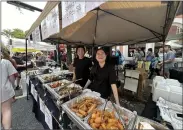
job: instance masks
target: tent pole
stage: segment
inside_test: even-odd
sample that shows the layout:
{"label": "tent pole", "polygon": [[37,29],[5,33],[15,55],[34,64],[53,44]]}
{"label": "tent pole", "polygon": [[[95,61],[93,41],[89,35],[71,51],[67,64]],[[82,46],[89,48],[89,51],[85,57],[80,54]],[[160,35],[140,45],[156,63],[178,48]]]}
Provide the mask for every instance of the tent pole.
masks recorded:
{"label": "tent pole", "polygon": [[[28,56],[27,49],[27,41],[28,39],[26,37],[25,42],[26,54],[26,81],[27,79],[27,56],[28,58],[27,54]],[[28,98],[29,92],[29,88],[26,83],[27,91],[27,100],[29,100],[29,96]]]}
{"label": "tent pole", "polygon": [[165,47],[164,49],[165,43],[165,38],[163,36],[163,76],[165,76],[165,63],[164,65],[165,57]]}
{"label": "tent pole", "polygon": [[98,21],[98,16],[99,8],[97,8],[97,15],[96,19],[95,30],[93,40],[92,53],[92,60],[94,63],[94,47],[96,38],[96,34]]}

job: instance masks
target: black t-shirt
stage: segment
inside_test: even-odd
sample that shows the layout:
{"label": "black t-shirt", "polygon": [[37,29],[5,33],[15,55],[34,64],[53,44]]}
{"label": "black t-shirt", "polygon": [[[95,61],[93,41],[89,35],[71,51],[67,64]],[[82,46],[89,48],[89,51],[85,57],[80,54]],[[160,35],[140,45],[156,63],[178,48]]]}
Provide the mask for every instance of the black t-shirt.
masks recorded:
{"label": "black t-shirt", "polygon": [[24,64],[22,58],[14,56],[12,58],[15,60],[17,65],[23,65]]}
{"label": "black t-shirt", "polygon": [[86,83],[90,75],[90,69],[89,69],[92,65],[91,59],[90,59],[86,57],[82,58],[84,59],[79,59],[77,58],[74,60],[74,64],[73,65],[75,68],[76,79],[78,79],[82,78],[83,80],[76,82],[79,84],[80,84],[83,88]]}
{"label": "black t-shirt", "polygon": [[[14,56],[12,58],[15,60],[17,65],[24,65],[24,63],[22,59],[22,58]],[[18,72],[20,72],[26,69],[25,67],[18,67],[16,68]]]}
{"label": "black t-shirt", "polygon": [[102,68],[98,65],[94,65],[96,66],[92,67],[90,77],[89,79],[93,82],[92,83],[89,88],[93,91],[99,92],[100,93],[102,98],[108,98],[111,94],[112,91],[111,86],[112,84],[116,84],[117,76],[116,78],[116,73],[113,65],[105,64],[103,68]]}

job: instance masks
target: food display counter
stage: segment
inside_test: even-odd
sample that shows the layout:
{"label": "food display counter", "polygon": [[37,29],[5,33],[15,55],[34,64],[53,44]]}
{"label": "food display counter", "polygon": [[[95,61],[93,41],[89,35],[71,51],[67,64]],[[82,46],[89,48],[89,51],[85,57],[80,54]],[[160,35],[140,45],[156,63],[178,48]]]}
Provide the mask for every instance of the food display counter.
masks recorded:
{"label": "food display counter", "polygon": [[99,93],[92,91],[88,89],[83,90],[80,86],[71,81],[71,77],[65,76],[67,75],[71,76],[71,73],[64,72],[54,73],[53,72],[49,74],[35,75],[31,77],[31,75],[28,76],[29,81],[27,82],[29,91],[33,98],[33,111],[38,121],[40,121],[45,129],[72,129],[73,124],[79,129],[116,129],[120,130],[127,129],[144,129],[148,127],[142,124],[145,122],[152,126],[155,129],[168,129],[168,128],[158,123],[148,119],[139,116],[135,113],[121,106],[116,105],[109,99],[105,99],[101,98]]}

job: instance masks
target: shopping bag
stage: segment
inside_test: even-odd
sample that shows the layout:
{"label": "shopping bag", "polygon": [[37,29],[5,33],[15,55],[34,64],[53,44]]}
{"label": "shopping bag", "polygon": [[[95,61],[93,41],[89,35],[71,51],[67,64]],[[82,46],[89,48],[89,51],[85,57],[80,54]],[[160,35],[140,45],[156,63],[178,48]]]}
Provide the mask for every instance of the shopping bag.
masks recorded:
{"label": "shopping bag", "polygon": [[145,65],[145,70],[148,71],[149,71],[150,66],[151,62],[147,62],[146,60]]}
{"label": "shopping bag", "polygon": [[138,68],[143,68],[143,61],[138,61],[137,69]]}

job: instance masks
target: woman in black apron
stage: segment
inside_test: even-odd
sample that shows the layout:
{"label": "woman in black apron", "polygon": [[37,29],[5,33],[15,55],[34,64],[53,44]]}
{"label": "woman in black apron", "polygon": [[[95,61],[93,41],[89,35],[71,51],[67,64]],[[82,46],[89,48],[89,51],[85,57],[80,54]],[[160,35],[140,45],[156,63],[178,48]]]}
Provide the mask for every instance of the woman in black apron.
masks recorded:
{"label": "woman in black apron", "polygon": [[120,105],[119,103],[118,90],[117,92],[116,81],[117,80],[116,73],[114,67],[115,66],[110,65],[106,62],[106,58],[107,56],[103,48],[101,48],[96,51],[96,57],[97,63],[92,67],[91,72],[89,79],[86,84],[84,88],[87,88],[89,85],[89,89],[92,89],[90,90],[95,91],[101,94],[101,97],[106,99],[111,96],[112,91],[114,96],[114,97],[117,104]]}

